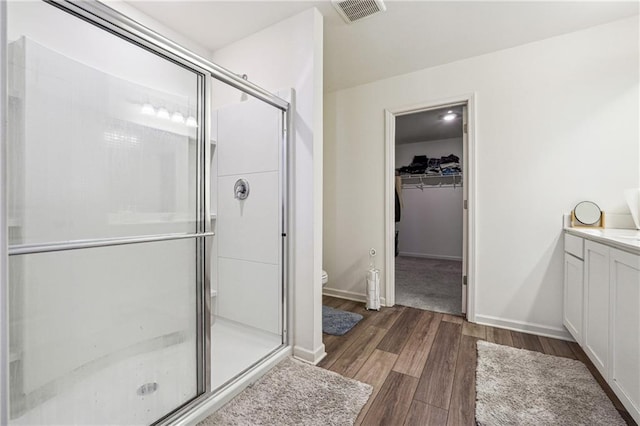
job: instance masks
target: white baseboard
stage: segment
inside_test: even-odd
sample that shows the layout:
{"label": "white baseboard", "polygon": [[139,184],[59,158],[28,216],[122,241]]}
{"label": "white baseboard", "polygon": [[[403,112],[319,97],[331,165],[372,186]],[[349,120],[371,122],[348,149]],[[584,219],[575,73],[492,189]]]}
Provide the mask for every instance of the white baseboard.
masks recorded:
{"label": "white baseboard", "polygon": [[291,356],[292,350],[290,346],[287,346],[270,357],[261,364],[246,372],[239,378],[215,394],[204,400],[192,409],[179,418],[174,420],[171,424],[184,426],[197,424],[212,414],[250,385],[254,383],[281,361],[287,357]]}
{"label": "white baseboard", "polygon": [[[362,293],[359,293],[326,287],[323,287],[323,295],[335,297],[343,299],[366,303],[366,294]],[[380,302],[382,306],[387,306],[385,297],[380,297]]]}
{"label": "white baseboard", "polygon": [[462,257],[460,256],[451,256],[432,254],[417,253],[405,252],[399,252],[399,256],[412,257],[425,258],[432,259],[451,260],[462,261]]}
{"label": "white baseboard", "polygon": [[564,327],[560,328],[553,327],[532,323],[527,323],[520,321],[511,320],[490,316],[475,314],[475,322],[479,324],[492,326],[505,329],[527,333],[541,336],[554,338],[569,341],[575,341],[568,331]]}
{"label": "white baseboard", "polygon": [[293,351],[293,357],[299,360],[311,364],[316,365],[326,356],[325,347],[323,343],[314,351],[310,351],[306,349],[302,348],[298,346],[294,346]]}

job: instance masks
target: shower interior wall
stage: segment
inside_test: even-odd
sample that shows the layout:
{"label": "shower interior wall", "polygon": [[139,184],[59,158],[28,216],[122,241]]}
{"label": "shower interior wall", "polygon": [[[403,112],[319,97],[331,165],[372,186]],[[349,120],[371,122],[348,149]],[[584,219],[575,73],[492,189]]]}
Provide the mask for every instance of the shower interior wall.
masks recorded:
{"label": "shower interior wall", "polygon": [[[216,312],[218,316],[275,334],[280,334],[281,322],[279,309],[282,296],[281,288],[281,222],[280,171],[281,111],[260,101],[252,99],[245,102],[225,106],[215,111],[216,163],[214,170],[217,176],[216,188],[212,192],[217,214],[216,225],[217,230],[216,265],[212,288],[217,291]],[[239,200],[234,197],[234,183],[240,179],[246,179],[251,187],[247,200]]]}
{"label": "shower interior wall", "polygon": [[[211,254],[212,324],[212,387],[216,388],[281,345],[283,316],[282,305],[283,298],[282,241],[282,188],[281,173],[282,143],[282,111],[218,82],[213,87],[214,109],[212,113],[212,146],[211,189],[212,219],[216,233]],[[235,198],[234,185],[240,178],[249,182],[249,196],[244,200]],[[235,93],[231,101],[219,107],[223,98],[217,96],[219,92],[229,89]]]}
{"label": "shower interior wall", "polygon": [[287,132],[290,144],[288,148],[289,203],[289,255],[288,261],[289,274],[290,300],[295,309],[290,309],[288,329],[294,355],[311,363],[318,363],[325,354],[322,338],[322,318],[321,311],[322,289],[321,279],[322,267],[322,220],[323,108],[323,18],[317,9],[311,8],[213,52],[212,58],[214,62],[239,74],[247,74],[251,81],[275,93],[292,92],[290,114],[293,120]]}

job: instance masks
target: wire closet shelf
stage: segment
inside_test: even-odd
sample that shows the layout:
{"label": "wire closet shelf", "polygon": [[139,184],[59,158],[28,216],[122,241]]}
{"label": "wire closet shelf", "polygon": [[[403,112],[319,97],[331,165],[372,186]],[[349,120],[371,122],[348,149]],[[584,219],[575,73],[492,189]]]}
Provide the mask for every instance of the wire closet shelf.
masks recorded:
{"label": "wire closet shelf", "polygon": [[421,174],[401,175],[402,185],[402,189],[419,189],[421,190],[433,188],[458,188],[463,186],[463,177],[461,173],[455,173],[451,174]]}

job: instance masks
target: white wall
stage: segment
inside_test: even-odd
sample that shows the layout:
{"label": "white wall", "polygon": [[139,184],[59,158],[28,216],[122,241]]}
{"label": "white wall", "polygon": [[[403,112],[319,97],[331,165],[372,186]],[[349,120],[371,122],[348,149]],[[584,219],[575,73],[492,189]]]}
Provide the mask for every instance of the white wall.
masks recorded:
{"label": "white wall", "polygon": [[174,42],[205,58],[211,56],[211,51],[203,46],[199,43],[187,37],[180,33],[175,31],[140,11],[130,4],[122,0],[103,0],[102,2],[106,4],[113,9],[121,13]]}
{"label": "white wall", "polygon": [[639,39],[638,16],[561,36],[404,75],[325,95],[325,126],[324,259],[333,286],[349,294],[363,294],[362,273],[367,268],[369,247],[376,247],[382,254],[384,241],[384,109],[404,107],[472,93],[476,93],[476,268],[470,277],[476,285],[476,321],[488,323],[503,320],[503,324],[540,333],[567,336],[561,321],[562,293],[562,258],[561,219],[580,200],[591,199],[608,212],[626,212],[622,191],[640,182],[638,117]]}
{"label": "white wall", "polygon": [[[401,222],[395,226],[399,233],[399,255],[462,260],[462,248],[463,192],[462,187],[425,187],[421,190],[415,185],[406,185],[401,194],[402,200]],[[462,137],[442,140],[402,144],[396,144],[396,168],[411,164],[415,155],[425,155],[429,158],[438,158],[452,154],[458,157],[462,167]],[[448,181],[439,178],[431,181],[435,184]]]}
{"label": "white wall", "polygon": [[214,62],[239,74],[247,74],[249,80],[268,90],[275,91],[291,88],[295,89],[293,137],[289,155],[291,161],[290,168],[290,258],[291,263],[290,284],[293,288],[293,306],[289,306],[293,319],[293,333],[294,355],[311,362],[317,362],[324,354],[321,331],[322,211],[322,147],[323,143],[322,110],[322,15],[314,8],[285,20],[215,52],[212,58]]}

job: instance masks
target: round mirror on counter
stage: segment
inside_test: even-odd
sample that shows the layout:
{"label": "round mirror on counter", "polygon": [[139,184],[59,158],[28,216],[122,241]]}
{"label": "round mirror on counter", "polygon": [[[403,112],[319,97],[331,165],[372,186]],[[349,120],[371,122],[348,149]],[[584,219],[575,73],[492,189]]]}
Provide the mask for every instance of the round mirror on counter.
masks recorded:
{"label": "round mirror on counter", "polygon": [[574,216],[576,220],[580,223],[584,225],[595,225],[600,221],[601,217],[601,211],[597,204],[593,202],[589,201],[582,201],[575,206],[574,211]]}

